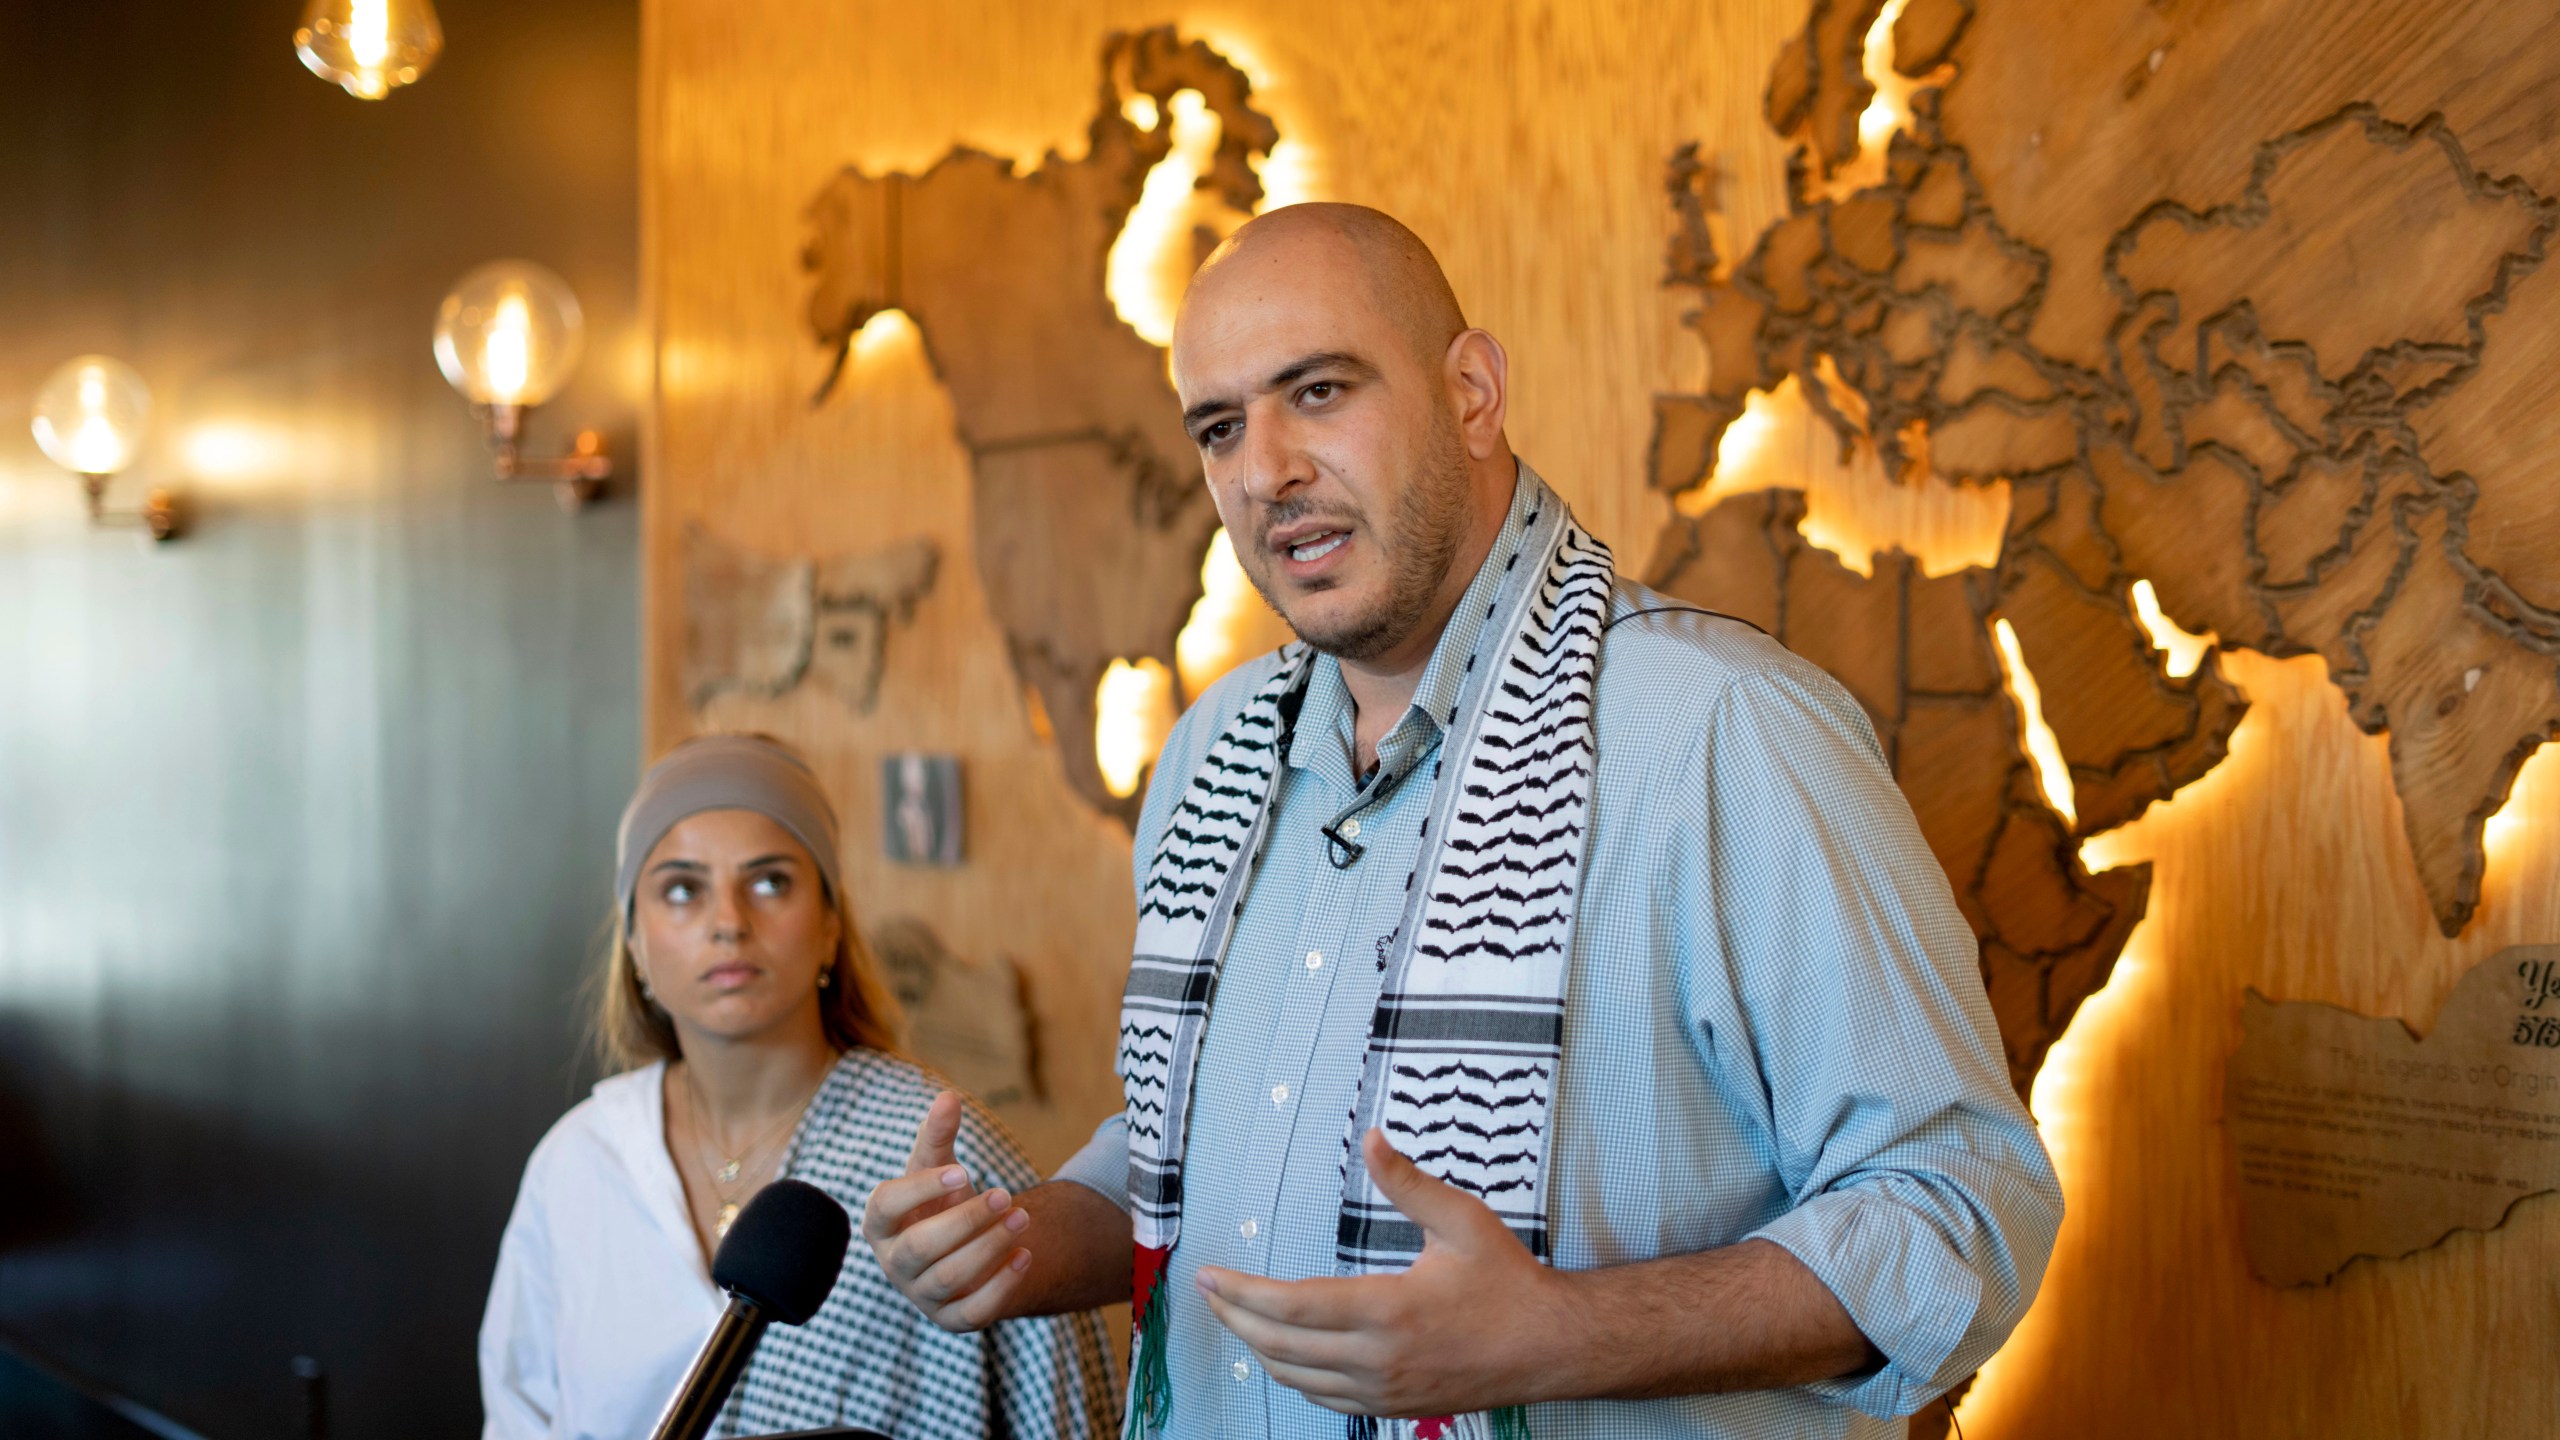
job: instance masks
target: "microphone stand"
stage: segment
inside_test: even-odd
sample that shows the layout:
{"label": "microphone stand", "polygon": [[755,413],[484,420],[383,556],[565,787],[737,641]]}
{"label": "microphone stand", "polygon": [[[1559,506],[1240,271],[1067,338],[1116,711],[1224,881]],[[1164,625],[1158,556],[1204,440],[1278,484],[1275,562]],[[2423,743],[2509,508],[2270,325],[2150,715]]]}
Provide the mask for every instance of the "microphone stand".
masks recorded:
{"label": "microphone stand", "polygon": [[654,1429],[650,1440],[704,1440],[753,1353],[769,1319],[749,1297],[734,1293]]}

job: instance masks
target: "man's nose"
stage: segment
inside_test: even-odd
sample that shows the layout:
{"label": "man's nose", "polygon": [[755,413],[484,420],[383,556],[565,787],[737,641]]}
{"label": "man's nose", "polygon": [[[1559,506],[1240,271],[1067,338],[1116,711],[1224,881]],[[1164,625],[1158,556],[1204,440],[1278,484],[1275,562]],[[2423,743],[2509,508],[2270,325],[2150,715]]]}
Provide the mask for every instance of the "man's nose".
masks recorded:
{"label": "man's nose", "polygon": [[1259,504],[1275,504],[1289,497],[1294,490],[1312,479],[1312,466],[1286,423],[1267,416],[1249,416],[1240,453],[1243,487],[1247,497]]}

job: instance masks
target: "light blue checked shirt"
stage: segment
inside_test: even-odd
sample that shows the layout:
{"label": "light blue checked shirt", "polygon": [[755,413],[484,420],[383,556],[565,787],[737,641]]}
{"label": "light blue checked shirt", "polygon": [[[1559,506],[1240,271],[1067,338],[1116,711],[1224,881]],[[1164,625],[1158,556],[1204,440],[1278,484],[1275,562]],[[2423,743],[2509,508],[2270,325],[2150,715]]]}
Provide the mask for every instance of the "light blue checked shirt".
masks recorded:
{"label": "light blue checked shirt", "polygon": [[[1794,1389],[1652,1401],[1543,1404],[1528,1415],[1539,1437],[1872,1437],[1902,1433],[1904,1416],[1977,1368],[2001,1344],[2033,1298],[2059,1226],[2062,1195],[2033,1123],[2010,1087],[1969,930],[1857,703],[1830,677],[1743,624],[1693,613],[1637,614],[1678,604],[1621,578],[1602,654],[1596,716],[1598,767],[1553,1110],[1548,1202],[1554,1264],[1584,1270],[1768,1239],[1793,1252],[1831,1289],[1886,1360],[1877,1371]],[[1192,1101],[1182,1232],[1168,1274],[1173,1435],[1340,1438],[1345,1421],[1271,1378],[1198,1297],[1193,1275],[1204,1262],[1287,1279],[1334,1275],[1344,1136],[1380,983],[1377,954],[1399,918],[1441,739],[1499,575],[1489,566],[1472,584],[1365,790],[1355,775],[1351,705],[1336,661],[1320,659],[1275,793],[1272,832],[1216,984]],[[1135,838],[1140,875],[1201,756],[1278,664],[1269,656],[1224,678],[1182,719],[1163,750]],[[1126,1127],[1116,1116],[1059,1173],[1127,1205]],[[1335,823],[1367,853],[1338,869],[1318,828]],[[1498,555],[1525,529],[1530,484],[1519,485]]]}

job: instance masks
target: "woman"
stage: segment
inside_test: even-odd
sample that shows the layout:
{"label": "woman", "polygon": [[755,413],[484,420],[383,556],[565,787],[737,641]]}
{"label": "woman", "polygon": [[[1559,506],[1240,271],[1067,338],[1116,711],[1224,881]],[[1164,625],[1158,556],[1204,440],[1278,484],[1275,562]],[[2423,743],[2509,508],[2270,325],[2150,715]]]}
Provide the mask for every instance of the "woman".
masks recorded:
{"label": "woman", "polygon": [[[978,1202],[1000,1209],[1038,1177],[991,1116],[938,1096],[942,1082],[892,1053],[896,1008],[852,923],[838,866],[837,821],[813,773],[797,755],[769,737],[724,735],[689,741],[650,769],[621,819],[614,931],[599,991],[598,1040],[623,1072],[601,1082],[535,1148],[507,1229],[478,1345],[488,1440],[638,1440],[649,1432],[724,1303],[709,1281],[709,1258],[735,1212],[759,1187],[784,1174],[822,1187],[858,1216],[869,1188],[908,1169],[910,1142],[932,1107],[941,1134],[956,1128],[955,1160],[992,1187]],[[717,1429],[741,1436],[845,1424],[905,1437],[1108,1436],[1117,1430],[1118,1379],[1096,1314],[1010,1322],[971,1336],[940,1331],[888,1285],[866,1245],[852,1245],[828,1303],[806,1326],[769,1328]],[[988,1270],[1024,1259],[1016,1249],[987,1259]]]}

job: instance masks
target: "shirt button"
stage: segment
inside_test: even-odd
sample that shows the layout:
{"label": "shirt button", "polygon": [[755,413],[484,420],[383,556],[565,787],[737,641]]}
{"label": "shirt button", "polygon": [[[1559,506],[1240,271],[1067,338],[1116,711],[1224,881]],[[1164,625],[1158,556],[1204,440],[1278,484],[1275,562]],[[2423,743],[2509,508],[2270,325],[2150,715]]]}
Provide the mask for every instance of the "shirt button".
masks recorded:
{"label": "shirt button", "polygon": [[1311,971],[1320,969],[1323,963],[1323,958],[1320,952],[1310,950],[1305,957],[1306,967]]}
{"label": "shirt button", "polygon": [[1232,1370],[1235,1379],[1240,1382],[1248,1380],[1251,1372],[1248,1362],[1239,1360],[1233,1363]]}
{"label": "shirt button", "polygon": [[1346,820],[1339,828],[1339,832],[1344,838],[1356,840],[1361,832],[1361,823],[1356,817]]}
{"label": "shirt button", "polygon": [[1285,1105],[1289,1092],[1288,1086],[1283,1084],[1273,1086],[1271,1093],[1271,1097],[1275,1106]]}
{"label": "shirt button", "polygon": [[1242,1236],[1247,1239],[1253,1239],[1258,1233],[1259,1228],[1257,1219],[1247,1218],[1241,1222],[1239,1229]]}

